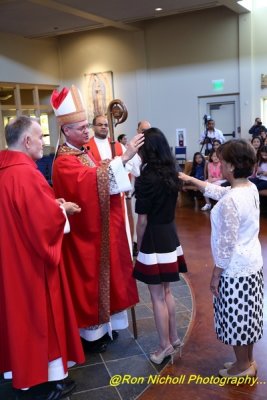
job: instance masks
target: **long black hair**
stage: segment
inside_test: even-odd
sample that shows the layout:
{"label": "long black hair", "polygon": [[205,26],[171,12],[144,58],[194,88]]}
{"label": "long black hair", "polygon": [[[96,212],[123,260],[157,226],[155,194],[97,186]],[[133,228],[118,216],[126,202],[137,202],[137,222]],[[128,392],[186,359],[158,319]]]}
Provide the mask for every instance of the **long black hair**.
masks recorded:
{"label": "long black hair", "polygon": [[267,153],[267,145],[263,145],[260,149],[259,151],[258,162],[259,167],[262,163],[266,163],[266,160],[262,158],[261,153]]}
{"label": "long black hair", "polygon": [[[201,152],[197,152],[195,153],[194,153],[192,165],[192,169],[190,175],[194,177],[196,173],[196,169],[198,165],[201,165],[203,168],[203,172],[204,172],[206,161],[206,160],[202,153]],[[197,164],[196,159],[197,156],[200,156],[202,160],[201,164]]]}
{"label": "long black hair", "polygon": [[165,136],[161,130],[157,128],[153,127],[146,130],[144,134],[145,138],[144,145],[140,148],[138,153],[141,158],[142,162],[141,167],[141,173],[146,170],[145,165],[150,169],[154,170],[159,177],[163,180],[169,190],[173,191],[180,187],[180,183],[177,175],[176,168],[175,159],[172,153],[168,142]]}

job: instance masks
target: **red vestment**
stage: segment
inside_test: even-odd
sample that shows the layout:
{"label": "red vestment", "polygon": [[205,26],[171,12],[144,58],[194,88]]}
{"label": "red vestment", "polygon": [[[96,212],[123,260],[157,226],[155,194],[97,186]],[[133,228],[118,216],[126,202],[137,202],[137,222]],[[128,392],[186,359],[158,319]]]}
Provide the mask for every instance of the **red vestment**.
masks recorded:
{"label": "red vestment", "polygon": [[[133,267],[126,234],[120,196],[109,196],[108,190],[108,201],[103,203],[104,196],[102,192],[100,182],[102,178],[108,185],[108,173],[107,169],[99,173],[102,165],[97,165],[92,156],[84,155],[81,151],[72,150],[66,146],[62,146],[54,163],[53,170],[53,184],[57,196],[66,198],[71,201],[76,202],[82,209],[81,213],[69,218],[71,229],[71,233],[64,238],[63,245],[64,264],[65,264],[79,327],[86,327],[108,322],[110,315],[128,308],[139,302],[136,283],[132,276]],[[103,234],[106,230],[110,233],[103,243]],[[103,309],[108,310],[103,317]]]}
{"label": "red vestment", "polygon": [[17,151],[4,150],[0,152],[0,306],[0,373],[12,371],[13,381],[13,386],[17,388],[30,387],[48,380],[48,362],[61,357],[66,372],[67,370],[67,361],[84,362],[84,357],[78,332],[77,325],[64,269],[59,265],[65,220],[63,213],[56,201],[53,192],[31,158],[25,154]]}

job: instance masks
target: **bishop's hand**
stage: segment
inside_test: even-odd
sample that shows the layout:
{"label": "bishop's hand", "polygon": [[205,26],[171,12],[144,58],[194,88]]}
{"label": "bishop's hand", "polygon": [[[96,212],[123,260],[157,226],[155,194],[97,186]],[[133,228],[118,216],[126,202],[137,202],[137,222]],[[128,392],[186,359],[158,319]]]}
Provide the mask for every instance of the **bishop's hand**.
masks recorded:
{"label": "bishop's hand", "polygon": [[144,140],[145,138],[143,133],[141,133],[136,135],[128,142],[127,149],[123,155],[121,156],[124,164],[130,160],[138,151],[140,147],[144,144]]}

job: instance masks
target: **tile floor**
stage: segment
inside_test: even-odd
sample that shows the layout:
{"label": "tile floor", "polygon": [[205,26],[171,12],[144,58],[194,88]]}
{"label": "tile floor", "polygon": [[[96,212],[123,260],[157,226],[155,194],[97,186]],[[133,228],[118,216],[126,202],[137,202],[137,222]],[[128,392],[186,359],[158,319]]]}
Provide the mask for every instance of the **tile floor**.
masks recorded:
{"label": "tile floor", "polygon": [[[110,344],[106,352],[99,354],[86,354],[86,363],[81,366],[73,367],[70,371],[70,377],[76,380],[77,386],[74,392],[67,400],[134,400],[144,391],[147,386],[147,376],[156,376],[169,360],[164,361],[161,365],[157,366],[149,361],[149,353],[157,347],[158,339],[155,327],[150,296],[146,285],[142,283],[138,282],[140,302],[136,307],[136,312],[138,335],[137,341],[133,338],[132,329],[131,316],[129,311],[129,329],[120,332],[119,338]],[[171,284],[176,303],[177,311],[178,331],[180,338],[183,338],[188,328],[190,322],[192,311],[192,301],[189,288],[183,278],[178,282]],[[5,382],[0,378],[0,400],[13,400],[14,396],[10,382]],[[130,376],[134,383],[132,384],[126,383],[113,387],[110,384],[110,379],[115,375]],[[133,380],[139,377],[139,382]]]}

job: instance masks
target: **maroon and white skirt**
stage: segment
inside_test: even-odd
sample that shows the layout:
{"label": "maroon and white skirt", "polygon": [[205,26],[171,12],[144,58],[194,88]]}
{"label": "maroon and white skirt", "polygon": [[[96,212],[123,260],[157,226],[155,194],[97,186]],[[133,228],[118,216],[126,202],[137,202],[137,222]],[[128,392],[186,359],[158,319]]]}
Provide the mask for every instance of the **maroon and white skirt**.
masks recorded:
{"label": "maroon and white skirt", "polygon": [[179,272],[183,273],[187,272],[186,262],[185,261],[182,248],[177,235],[175,223],[173,222],[166,224],[154,224],[148,223],[143,238],[140,250],[137,257],[133,273],[133,276],[138,280],[148,284],[159,284],[163,282],[173,282],[179,280]]}

